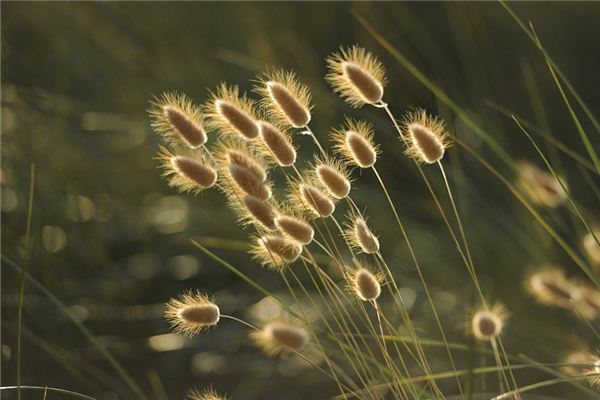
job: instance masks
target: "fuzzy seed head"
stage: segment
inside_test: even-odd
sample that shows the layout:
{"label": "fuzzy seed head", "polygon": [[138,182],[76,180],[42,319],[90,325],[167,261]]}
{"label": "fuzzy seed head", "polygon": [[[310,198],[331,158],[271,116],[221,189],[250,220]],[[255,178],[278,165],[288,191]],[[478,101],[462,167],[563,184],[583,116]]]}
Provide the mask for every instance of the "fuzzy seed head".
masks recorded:
{"label": "fuzzy seed head", "polygon": [[236,133],[245,139],[253,139],[257,137],[259,132],[257,124],[257,118],[253,101],[248,98],[245,94],[240,95],[238,86],[228,86],[223,83],[217,89],[215,93],[211,93],[211,99],[206,107],[206,112],[211,126],[224,134]]}
{"label": "fuzzy seed head", "polygon": [[[583,246],[588,256],[591,261],[595,266],[600,267],[600,247],[598,243],[592,234],[590,232],[584,236],[583,241]],[[595,236],[600,240],[600,229],[597,228],[593,230]]]}
{"label": "fuzzy seed head", "polygon": [[260,139],[266,148],[269,155],[274,158],[277,163],[281,166],[290,166],[294,164],[296,160],[296,151],[287,132],[285,132],[271,124],[261,121],[259,124]]}
{"label": "fuzzy seed head", "polygon": [[357,121],[347,118],[345,126],[340,129],[335,130],[332,135],[334,143],[334,149],[348,162],[362,168],[368,168],[373,166],[377,160],[378,150],[373,141],[373,128],[371,124],[363,121]]}
{"label": "fuzzy seed head", "polygon": [[310,224],[299,218],[294,216],[281,214],[275,218],[275,225],[285,236],[291,240],[296,242],[301,245],[308,245],[313,239],[314,235],[314,231]]}
{"label": "fuzzy seed head", "polygon": [[242,200],[243,203],[248,213],[252,220],[259,224],[263,227],[269,230],[273,230],[276,228],[274,220],[276,211],[274,207],[268,202],[252,196],[246,195]]}
{"label": "fuzzy seed head", "polygon": [[317,163],[315,170],[319,182],[326,188],[330,195],[331,195],[337,199],[342,199],[348,196],[351,189],[351,184],[344,167],[339,167],[334,164]]}
{"label": "fuzzy seed head", "polygon": [[187,400],[226,400],[229,398],[220,395],[212,389],[209,388],[201,391],[196,389],[190,390],[187,394],[185,398]]}
{"label": "fuzzy seed head", "polygon": [[566,365],[561,368],[565,374],[573,376],[578,376],[582,375],[588,371],[593,367],[597,357],[590,353],[586,351],[579,351],[570,354],[564,359],[564,363],[571,365]]}
{"label": "fuzzy seed head", "polygon": [[577,286],[569,281],[561,270],[553,267],[546,267],[532,274],[527,281],[528,290],[536,299],[539,303],[569,309],[572,307],[572,302],[580,300],[580,291]]}
{"label": "fuzzy seed head", "polygon": [[185,149],[180,149],[176,150],[177,154],[170,151],[165,148],[161,148],[159,152],[158,159],[160,160],[163,171],[163,176],[167,177],[170,186],[175,188],[183,193],[189,192],[194,194],[198,194],[203,190],[212,187],[215,183],[217,179],[217,173],[214,167],[207,162],[202,156]]}
{"label": "fuzzy seed head", "polygon": [[379,240],[373,233],[368,226],[365,220],[361,217],[357,217],[354,221],[354,224],[352,228],[352,238],[351,243],[353,243],[363,252],[369,254],[377,253],[379,250]]}
{"label": "fuzzy seed head", "polygon": [[255,259],[265,266],[275,270],[281,270],[298,259],[302,251],[302,247],[296,243],[291,241],[280,235],[266,235],[261,237],[257,237],[255,240],[251,251]]}
{"label": "fuzzy seed head", "polygon": [[574,303],[574,307],[578,314],[589,320],[594,320],[600,316],[600,291],[594,287],[590,286],[586,284],[578,284],[578,299]]}
{"label": "fuzzy seed head", "polygon": [[[526,162],[522,162],[517,165],[518,173],[518,183],[523,192],[527,195],[532,203],[539,205],[555,208],[565,203],[568,198],[567,194],[561,186],[559,181],[551,174],[540,169],[534,165]],[[565,180],[559,177],[566,189],[568,189]]]}
{"label": "fuzzy seed head", "polygon": [[259,180],[256,176],[253,171],[243,166],[236,164],[230,164],[228,168],[228,174],[231,179],[239,190],[247,195],[249,195],[264,201],[269,199],[271,196],[271,190],[269,185]]}
{"label": "fuzzy seed head", "polygon": [[261,331],[252,333],[251,337],[260,348],[268,355],[276,355],[282,352],[300,352],[305,348],[309,341],[310,337],[308,331],[301,327],[286,322],[278,321],[274,321],[265,325]]}
{"label": "fuzzy seed head", "polygon": [[331,216],[335,209],[334,203],[320,190],[316,187],[308,184],[299,184],[299,194],[302,201],[306,206],[318,216],[324,218]]}
{"label": "fuzzy seed head", "polygon": [[261,104],[266,111],[268,116],[278,123],[291,126],[295,128],[301,128],[307,126],[311,119],[310,105],[311,97],[308,87],[300,83],[294,73],[290,71],[274,70],[263,74],[258,77],[258,84],[255,91],[261,95],[262,99]]}
{"label": "fuzzy seed head", "polygon": [[404,138],[408,144],[406,154],[418,161],[423,163],[432,164],[437,162],[443,158],[445,150],[449,146],[451,142],[443,121],[439,118],[435,118],[428,115],[425,110],[421,109],[408,113],[404,118],[403,124]]}
{"label": "fuzzy seed head", "polygon": [[384,68],[377,58],[363,48],[357,46],[353,46],[349,48],[341,48],[338,52],[331,55],[327,60],[329,72],[326,78],[335,92],[342,96],[350,106],[358,108],[366,104],[377,104],[381,102],[383,97],[386,81]]}
{"label": "fuzzy seed head", "polygon": [[504,307],[500,305],[496,305],[489,310],[485,309],[479,311],[474,314],[471,320],[471,331],[475,338],[482,341],[489,341],[499,336],[502,332],[507,315],[507,313]]}
{"label": "fuzzy seed head", "polygon": [[375,301],[381,295],[381,278],[364,267],[360,267],[351,273],[350,285],[355,294],[363,301]]}
{"label": "fuzzy seed head", "polygon": [[207,142],[207,136],[203,125],[204,119],[199,108],[194,105],[188,97],[182,94],[164,92],[161,97],[154,100],[149,112],[154,130],[164,138],[169,143],[173,145],[179,145],[184,144],[188,147],[193,148],[199,147]]}
{"label": "fuzzy seed head", "polygon": [[226,144],[220,143],[217,152],[217,156],[221,165],[229,166],[230,165],[237,165],[246,169],[258,180],[262,182],[266,181],[267,177],[267,171],[263,161],[257,155],[252,153],[246,148],[239,144],[228,143]]}
{"label": "fuzzy seed head", "polygon": [[197,292],[186,292],[178,298],[172,299],[167,303],[165,314],[166,319],[170,322],[173,330],[178,333],[188,336],[192,336],[217,324],[220,318],[220,314],[219,307],[204,294]]}

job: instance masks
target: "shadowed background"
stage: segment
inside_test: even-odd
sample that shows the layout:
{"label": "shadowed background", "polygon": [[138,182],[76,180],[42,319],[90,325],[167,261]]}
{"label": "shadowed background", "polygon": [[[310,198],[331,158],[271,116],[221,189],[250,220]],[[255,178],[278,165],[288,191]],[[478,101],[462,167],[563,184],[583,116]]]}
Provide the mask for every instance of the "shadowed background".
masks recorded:
{"label": "shadowed background", "polygon": [[[224,312],[252,319],[262,295],[189,244],[193,237],[274,292],[284,291],[279,276],[262,269],[245,253],[249,231],[239,229],[221,194],[214,190],[197,197],[175,194],[160,177],[155,158],[158,139],[151,131],[146,113],[151,97],[167,90],[182,91],[200,105],[220,81],[235,83],[250,91],[255,74],[269,67],[293,68],[313,92],[313,128],[321,140],[349,114],[372,121],[384,153],[378,165],[407,225],[451,341],[469,343],[463,327],[467,312],[475,303],[468,275],[413,164],[402,153],[402,147],[384,113],[372,108],[352,110],[325,85],[325,57],[342,45],[361,44],[379,57],[387,69],[386,99],[398,117],[406,108],[422,106],[445,117],[453,132],[511,178],[511,173],[481,141],[373,39],[350,12],[361,15],[492,134],[511,156],[543,165],[528,140],[511,119],[497,110],[502,107],[527,119],[582,154],[586,154],[541,55],[499,3],[2,3],[2,253],[23,266],[30,165],[35,164],[31,259],[27,271],[67,305],[69,309],[121,363],[148,396],[158,399],[179,399],[190,387],[211,385],[236,399],[325,398],[336,393],[335,384],[291,358],[269,359],[249,344],[244,327],[225,320],[214,330],[188,341],[171,334],[162,316],[164,302],[191,287],[214,294]],[[522,280],[531,266],[546,262],[561,265],[572,275],[582,274],[507,191],[469,156],[453,148],[446,160],[486,295],[504,302],[512,313],[505,343],[511,355],[522,352],[542,362],[558,362],[571,351],[598,346],[585,326],[568,313],[535,305],[523,290]],[[97,351],[62,313],[28,282],[24,300],[22,384],[67,388],[103,399],[130,399],[133,395]],[[512,6],[524,20],[531,20],[545,46],[593,112],[600,110],[600,57],[599,4],[589,3],[519,3]],[[358,173],[354,199],[364,207],[400,282],[423,337],[437,337],[417,277],[373,175]],[[2,386],[16,384],[16,331],[19,273],[2,263]],[[599,202],[589,190],[576,163],[562,155],[557,156],[572,192],[594,221],[598,216]],[[549,214],[561,233],[569,234],[576,249],[582,232],[574,229],[570,212],[560,209]],[[312,158],[312,149],[308,136],[296,136],[304,160]],[[532,369],[517,375],[523,385],[548,376]],[[434,371],[447,370],[443,351],[432,350]],[[471,350],[456,355],[463,368],[479,361]],[[426,170],[447,205],[438,171],[430,167]],[[555,387],[544,393],[570,399],[571,387]],[[532,92],[543,101],[544,111],[535,112]],[[454,381],[440,383],[448,391],[454,391]],[[42,398],[40,393],[26,392],[24,398]]]}

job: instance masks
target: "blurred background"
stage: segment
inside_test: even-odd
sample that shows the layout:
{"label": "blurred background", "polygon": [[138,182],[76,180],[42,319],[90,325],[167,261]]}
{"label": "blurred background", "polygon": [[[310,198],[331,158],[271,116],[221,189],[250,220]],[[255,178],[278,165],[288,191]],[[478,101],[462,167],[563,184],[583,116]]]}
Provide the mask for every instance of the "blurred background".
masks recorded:
{"label": "blurred background", "polygon": [[[263,269],[245,253],[249,231],[239,229],[221,194],[212,190],[197,197],[176,194],[160,177],[156,155],[158,139],[150,128],[146,111],[153,96],[170,89],[186,93],[199,105],[219,82],[228,81],[250,91],[255,74],[269,67],[293,68],[313,92],[313,128],[324,142],[330,128],[341,124],[346,114],[372,121],[384,153],[378,166],[406,223],[451,342],[470,343],[463,330],[467,313],[475,304],[469,278],[416,168],[404,155],[396,134],[380,109],[352,110],[331,92],[324,81],[326,56],[342,45],[360,44],[375,53],[386,67],[389,81],[385,97],[398,117],[409,107],[421,106],[444,116],[454,133],[512,180],[511,172],[484,143],[378,44],[352,14],[361,15],[489,132],[514,159],[544,165],[526,137],[501,109],[517,115],[584,155],[585,151],[540,53],[499,3],[299,3],[234,2],[224,3],[35,3],[2,2],[1,184],[2,254],[23,266],[30,167],[35,163],[35,172],[29,273],[67,306],[69,311],[113,354],[150,399],[180,399],[189,388],[209,385],[238,399],[324,399],[336,393],[335,385],[293,358],[267,358],[248,342],[246,328],[226,320],[214,330],[187,341],[171,333],[162,316],[164,302],[187,289],[199,289],[215,295],[224,312],[251,320],[266,307],[263,296],[189,243],[194,238],[272,291],[286,295],[280,277]],[[497,180],[466,154],[454,147],[446,160],[486,295],[507,305],[512,312],[504,343],[511,354],[524,353],[541,362],[559,362],[571,351],[594,349],[599,345],[587,327],[566,311],[541,307],[530,300],[521,283],[531,268],[544,262],[559,265],[572,277],[584,275]],[[67,388],[105,400],[136,398],[98,351],[38,288],[26,282],[23,316],[22,384]],[[524,21],[532,21],[546,48],[596,116],[600,108],[600,3],[526,3],[510,4]],[[357,180],[354,198],[363,208],[399,278],[405,298],[424,337],[437,338],[420,285],[383,196],[371,174],[364,173]],[[2,385],[16,385],[16,336],[19,271],[2,262]],[[549,147],[572,192],[593,222],[599,218],[599,201],[587,184],[598,179]],[[542,212],[579,252],[582,231],[567,208]],[[534,368],[516,375],[521,385],[549,377]],[[572,399],[570,386],[556,386],[539,392]],[[308,136],[296,136],[304,160],[313,158]],[[448,370],[442,351],[432,351],[434,371]],[[425,169],[441,196],[446,202],[438,169]],[[477,355],[468,351],[456,354],[460,366],[470,366]],[[25,392],[24,399],[41,399],[41,393]],[[440,385],[452,393],[454,381]],[[8,399],[17,397],[9,391],[1,393]],[[536,136],[543,149],[547,142]]]}

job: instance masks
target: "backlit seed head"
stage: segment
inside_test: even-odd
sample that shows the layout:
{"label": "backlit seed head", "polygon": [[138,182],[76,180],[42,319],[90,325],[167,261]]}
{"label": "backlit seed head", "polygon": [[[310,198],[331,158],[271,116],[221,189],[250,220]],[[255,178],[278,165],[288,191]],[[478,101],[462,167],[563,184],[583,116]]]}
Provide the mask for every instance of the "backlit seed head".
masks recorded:
{"label": "backlit seed head", "polygon": [[210,126],[223,134],[228,134],[235,133],[246,139],[253,139],[258,137],[259,131],[257,123],[257,116],[254,110],[254,102],[244,94],[240,95],[238,86],[232,86],[222,83],[214,93],[211,93],[211,99],[206,107],[206,114],[208,118]]}
{"label": "backlit seed head", "polygon": [[280,124],[289,125],[295,128],[301,128],[307,126],[311,119],[311,97],[308,87],[300,83],[294,73],[290,71],[275,70],[270,72],[267,72],[258,77],[258,82],[255,91],[261,95],[262,99],[261,104],[266,111],[269,117]]}
{"label": "backlit seed head", "polygon": [[310,224],[299,217],[289,214],[281,214],[275,217],[275,226],[289,239],[296,242],[301,245],[308,245],[313,239],[314,235],[314,231]]}
{"label": "backlit seed head", "polygon": [[346,117],[346,122],[344,126],[332,132],[332,139],[334,143],[334,149],[344,160],[361,168],[368,168],[373,166],[377,160],[378,148],[374,143],[374,136],[372,124],[362,121],[356,121]]}
{"label": "backlit seed head", "polygon": [[165,148],[161,147],[158,155],[163,171],[163,176],[167,178],[170,186],[175,188],[182,193],[189,192],[194,194],[198,194],[203,190],[212,187],[215,183],[217,179],[217,170],[198,153],[183,149],[179,149],[172,152]]}
{"label": "backlit seed head", "polygon": [[381,295],[381,283],[383,279],[381,275],[375,274],[368,269],[363,267],[358,267],[350,272],[348,279],[348,283],[353,293],[355,293],[361,301],[375,301]]}
{"label": "backlit seed head", "polygon": [[302,251],[302,247],[296,243],[284,237],[277,234],[256,237],[253,241],[253,245],[251,251],[253,258],[266,267],[276,270],[281,270],[298,259]]}
{"label": "backlit seed head", "polygon": [[577,283],[578,297],[574,302],[574,308],[577,314],[582,316],[587,319],[592,320],[600,317],[600,292],[598,289],[587,284]]}
{"label": "backlit seed head", "polygon": [[245,195],[242,201],[249,216],[251,216],[252,220],[257,222],[265,228],[269,230],[272,230],[276,229],[274,219],[276,214],[276,210],[269,202],[261,200],[253,196]]}
{"label": "backlit seed head", "polygon": [[263,157],[256,151],[254,146],[250,146],[245,142],[238,140],[222,140],[217,143],[213,152],[214,153],[220,168],[227,168],[228,166],[233,164],[241,166],[249,170],[254,175],[256,179],[262,182],[266,181],[268,176],[267,171],[267,165]]}
{"label": "backlit seed head", "polygon": [[188,336],[192,336],[217,324],[220,318],[220,314],[219,307],[204,294],[190,291],[185,293],[178,298],[171,299],[167,304],[165,314],[166,319],[170,322],[173,330],[178,333]]}
{"label": "backlit seed head", "polygon": [[220,395],[211,388],[200,391],[196,389],[191,390],[186,394],[185,400],[228,400],[229,397]]}
{"label": "backlit seed head", "polygon": [[317,179],[321,184],[328,191],[330,195],[337,199],[342,199],[348,196],[351,189],[351,183],[347,169],[344,166],[341,162],[327,158],[328,159],[317,159],[314,166],[314,173]]}
{"label": "backlit seed head", "polygon": [[349,216],[350,222],[347,226],[344,234],[350,245],[357,250],[369,254],[378,253],[380,244],[378,239],[368,226],[365,220],[360,216],[352,212]]}
{"label": "backlit seed head", "polygon": [[584,374],[594,367],[594,364],[597,359],[595,355],[586,351],[579,351],[570,354],[565,358],[564,363],[571,365],[566,365],[561,368],[565,374],[573,376],[580,376]]}
{"label": "backlit seed head", "polygon": [[565,277],[564,272],[557,268],[550,266],[543,268],[536,272],[530,275],[526,283],[529,291],[539,303],[568,309],[572,309],[572,302],[580,300],[580,291],[576,285],[571,282]]}
{"label": "backlit seed head", "polygon": [[600,240],[600,229],[597,228],[593,230],[595,237],[590,233],[586,234],[583,239],[583,246],[589,258],[594,265],[595,266],[600,267],[600,246],[596,240],[596,239]]}
{"label": "backlit seed head", "polygon": [[381,102],[384,94],[384,88],[386,84],[385,71],[382,65],[376,57],[363,48],[357,46],[353,46],[348,48],[340,48],[338,52],[331,55],[327,58],[328,69],[329,71],[326,78],[335,92],[345,99],[350,106],[358,108],[366,104],[376,104]]}
{"label": "backlit seed head", "polygon": [[[544,205],[550,207],[555,208],[565,203],[568,198],[567,194],[561,186],[559,181],[551,174],[540,169],[534,165],[526,162],[521,162],[517,164],[518,174],[518,183],[520,188],[529,198],[531,202],[537,205]],[[565,180],[560,178],[564,186],[568,189]]]}
{"label": "backlit seed head", "polygon": [[191,148],[199,147],[207,142],[207,136],[204,127],[204,118],[199,108],[193,104],[189,98],[184,94],[172,93],[166,92],[151,102],[152,106],[149,110],[149,114],[152,120],[152,126],[156,132],[162,136],[167,142],[173,145],[179,145],[184,144]]}
{"label": "backlit seed head", "polygon": [[586,371],[587,375],[589,375],[590,376],[589,381],[592,386],[600,386],[600,358],[597,354],[594,358],[592,366]]}
{"label": "backlit seed head", "polygon": [[307,330],[300,326],[281,321],[273,321],[265,325],[261,331],[251,333],[251,337],[260,348],[268,355],[276,355],[282,352],[300,352],[305,348],[309,341],[310,337]]}
{"label": "backlit seed head", "polygon": [[448,148],[451,142],[444,123],[440,118],[436,118],[429,116],[424,109],[419,109],[409,113],[404,117],[403,124],[403,131],[404,139],[408,144],[406,154],[417,161],[429,164],[433,164],[442,159],[446,148]]}
{"label": "backlit seed head", "polygon": [[227,171],[227,175],[230,180],[239,191],[247,195],[249,195],[264,201],[269,199],[272,193],[270,186],[266,183],[259,180],[253,172],[252,170],[238,164],[229,164]]}
{"label": "backlit seed head", "polygon": [[259,133],[262,144],[266,154],[274,159],[277,164],[281,166],[290,166],[294,164],[296,160],[296,150],[293,145],[291,138],[287,132],[267,122],[262,121],[258,123],[259,127]]}
{"label": "backlit seed head", "polygon": [[310,178],[305,177],[300,181],[292,182],[289,198],[290,204],[294,204],[309,212],[312,216],[324,218],[329,217],[335,211],[335,206],[333,202],[329,197],[319,186],[316,182],[312,182]]}
{"label": "backlit seed head", "polygon": [[494,339],[500,335],[504,327],[505,321],[508,316],[506,309],[501,304],[496,304],[490,309],[483,309],[476,312],[473,315],[470,322],[470,331],[476,339],[483,341],[488,341]]}

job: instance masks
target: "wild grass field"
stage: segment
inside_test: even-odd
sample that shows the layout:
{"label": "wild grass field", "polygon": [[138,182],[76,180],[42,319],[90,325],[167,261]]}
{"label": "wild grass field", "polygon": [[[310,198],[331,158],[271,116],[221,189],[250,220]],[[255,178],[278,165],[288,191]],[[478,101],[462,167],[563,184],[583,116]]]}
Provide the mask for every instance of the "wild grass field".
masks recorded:
{"label": "wild grass field", "polygon": [[595,2],[1,2],[1,313],[1,399],[188,399],[192,400],[401,399],[600,399],[600,185],[600,5]]}

